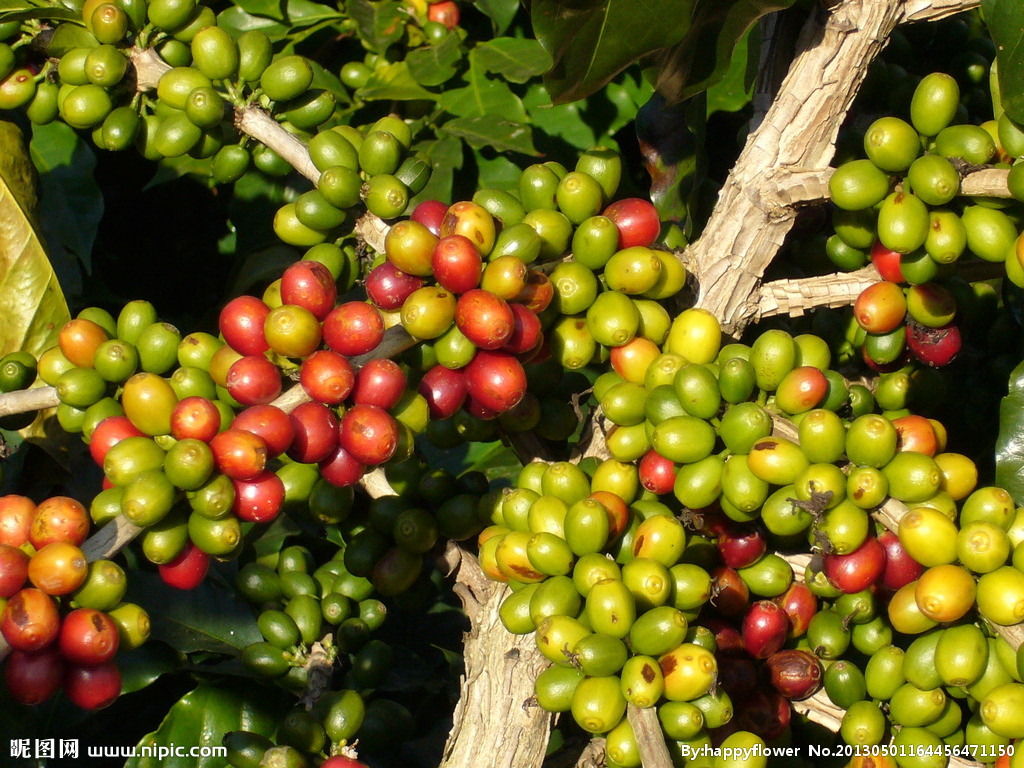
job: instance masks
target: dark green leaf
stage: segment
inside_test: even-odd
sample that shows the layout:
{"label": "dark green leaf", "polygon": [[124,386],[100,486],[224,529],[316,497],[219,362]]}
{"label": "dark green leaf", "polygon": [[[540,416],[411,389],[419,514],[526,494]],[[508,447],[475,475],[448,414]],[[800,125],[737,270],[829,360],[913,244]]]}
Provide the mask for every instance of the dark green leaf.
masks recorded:
{"label": "dark green leaf", "polygon": [[522,100],[532,124],[549,135],[561,138],[576,148],[585,149],[596,145],[596,139],[594,130],[585,118],[586,105],[571,103],[559,105],[553,105],[543,84],[536,82],[530,85]]}
{"label": "dark green leaf", "polygon": [[516,190],[518,186],[518,181],[522,173],[522,168],[505,155],[489,153],[485,155],[479,151],[475,153],[478,172],[478,183],[481,188],[487,188],[507,190]]}
{"label": "dark green leaf", "polygon": [[311,65],[314,73],[314,78],[311,87],[324,89],[334,95],[337,103],[343,105],[351,104],[351,97],[348,91],[341,82],[338,76],[315,61],[311,61]]}
{"label": "dark green leaf", "polygon": [[409,71],[414,80],[424,86],[435,86],[440,85],[450,79],[457,71],[456,66],[462,58],[462,51],[457,35],[447,35],[440,44],[423,46],[409,52],[405,60],[408,65]]}
{"label": "dark green leaf", "polygon": [[526,113],[521,101],[512,91],[506,82],[488,77],[483,68],[478,64],[476,49],[469,55],[470,65],[464,77],[468,84],[464,87],[446,90],[440,97],[440,105],[454,115],[461,117],[479,117],[487,115],[493,115],[520,122],[526,122]]}
{"label": "dark green leaf", "polygon": [[239,0],[234,4],[240,7],[248,13],[255,16],[260,16],[283,21],[285,18],[280,0]]}
{"label": "dark green leaf", "polygon": [[541,44],[535,40],[504,37],[480,43],[473,52],[478,65],[488,72],[496,72],[510,82],[523,83],[546,72],[552,65],[551,57]]}
{"label": "dark green leaf", "polygon": [[1024,362],[1012,371],[1009,381],[1009,392],[1000,402],[1000,413],[999,430],[996,443],[996,465],[995,480],[997,485],[1007,490],[1014,499],[1018,506],[1024,505]]}
{"label": "dark green leaf", "polygon": [[982,4],[986,22],[997,51],[998,77],[1000,87],[1002,107],[1011,119],[1019,123],[1024,123],[1024,54],[1024,5],[1017,0],[985,0]]}
{"label": "dark green leaf", "polygon": [[61,23],[56,28],[47,46],[47,54],[52,57],[61,57],[73,48],[84,47],[98,47],[98,42],[95,37],[82,26],[72,23]]}
{"label": "dark green leaf", "polygon": [[406,61],[400,61],[390,64],[380,65],[373,71],[367,84],[359,90],[359,96],[365,100],[436,100],[438,96],[423,88],[413,77]]}
{"label": "dark green leaf", "polygon": [[489,114],[477,117],[460,117],[445,123],[440,130],[446,134],[464,139],[470,146],[477,148],[490,147],[497,151],[512,151],[532,155],[537,155],[532,139],[532,131],[528,124],[508,120],[495,114]]}
{"label": "dark green leaf", "polygon": [[726,3],[719,0],[699,0],[689,29],[683,40],[660,56],[656,89],[671,102],[679,101],[707,89],[722,78],[729,68],[734,49],[750,27],[763,15],[791,6],[795,0],[732,0]]}
{"label": "dark green leaf", "polygon": [[121,674],[122,686],[122,694],[138,691],[153,683],[162,675],[177,670],[180,666],[179,656],[169,645],[156,641],[150,641],[140,647],[117,655],[117,663]]}
{"label": "dark green leaf", "polygon": [[328,20],[345,18],[335,8],[308,0],[286,0],[285,14],[288,21],[294,26],[305,26]]}
{"label": "dark green leaf", "polygon": [[56,21],[81,21],[81,12],[72,9],[52,7],[41,7],[22,10],[0,12],[0,23],[11,21],[41,20]]}
{"label": "dark green leaf", "polygon": [[475,0],[475,5],[492,19],[495,34],[501,34],[505,32],[515,16],[519,6],[519,0]]}
{"label": "dark green leaf", "polygon": [[167,586],[157,574],[139,571],[133,573],[129,584],[128,599],[144,608],[150,615],[153,638],[161,640],[182,653],[206,651],[231,655],[237,654],[248,644],[259,641],[261,637],[251,610],[238,597],[233,589],[218,585],[212,574],[195,589],[184,591]]}
{"label": "dark green leaf", "polygon": [[480,471],[485,473],[489,479],[514,479],[522,468],[522,464],[515,455],[511,448],[498,441],[491,443],[472,443],[465,459],[465,471]]}
{"label": "dark green leaf", "polygon": [[[612,137],[620,130],[633,122],[639,109],[648,102],[653,94],[653,88],[637,71],[623,73],[605,87],[603,94],[614,109],[614,113],[603,131],[603,135]],[[589,123],[590,119],[591,103],[601,95],[597,94],[588,100],[588,107],[584,114]]]}
{"label": "dark green leaf", "polygon": [[686,223],[690,200],[705,173],[702,153],[705,112],[703,99],[696,99],[691,102],[667,106],[662,96],[656,94],[638,113],[636,123],[639,145],[646,169],[651,177],[650,197],[656,206],[663,221]]}
{"label": "dark green leaf", "polygon": [[228,206],[228,215],[236,230],[236,249],[239,255],[274,247],[283,247],[280,239],[275,235],[272,225],[274,216],[279,207],[285,203],[288,192],[285,180],[268,176],[256,170],[252,170],[244,175],[234,186],[234,193]]}
{"label": "dark green leaf", "polygon": [[734,112],[744,107],[750,102],[758,59],[759,37],[749,29],[745,36],[734,48],[729,66],[722,79],[710,87],[707,92],[707,111],[709,115],[717,111]]}
{"label": "dark green leaf", "polygon": [[227,294],[232,296],[252,292],[260,293],[266,285],[274,280],[290,265],[296,260],[296,252],[291,248],[281,242],[264,249],[249,253],[239,262],[233,278],[227,290]]}
{"label": "dark green leaf", "polygon": [[452,137],[441,137],[436,140],[422,142],[413,146],[415,151],[424,153],[434,168],[426,187],[412,200],[411,205],[428,199],[445,200],[453,200],[453,189],[454,173],[463,167],[463,145],[460,139]]}
{"label": "dark green leaf", "polygon": [[275,553],[281,550],[285,540],[301,532],[300,526],[288,515],[279,515],[270,526],[266,527],[252,542],[256,556],[261,557]]}
{"label": "dark green leaf", "polygon": [[182,747],[183,755],[134,757],[125,762],[125,768],[221,768],[225,764],[222,757],[201,757],[188,755],[190,748],[220,746],[225,734],[232,731],[245,730],[269,736],[273,733],[280,713],[269,695],[249,684],[243,692],[201,684],[173,705],[157,730],[142,738],[138,747]]}
{"label": "dark green leaf", "polygon": [[35,126],[30,147],[31,156],[40,176],[40,188],[41,218],[49,255],[65,288],[75,285],[74,280],[80,280],[76,261],[81,263],[87,272],[91,271],[91,253],[98,226],[104,210],[103,196],[94,180],[95,156],[78,134],[63,122],[55,121],[46,126]]}
{"label": "dark green leaf", "polygon": [[345,7],[348,14],[358,25],[360,38],[374,51],[381,53],[402,37],[407,17],[403,12],[401,3],[394,0],[347,0]]}
{"label": "dark green leaf", "polygon": [[696,0],[665,0],[659,3],[648,0],[532,0],[531,17],[536,37],[553,57],[553,66],[545,77],[545,83],[555,103],[563,103],[588,96],[603,86],[620,71],[641,57],[679,42],[688,32]]}
{"label": "dark green leaf", "polygon": [[233,5],[218,15],[218,25],[236,36],[246,31],[257,30],[264,32],[273,41],[278,41],[285,38],[289,31],[288,27],[269,18],[251,15],[238,6]]}

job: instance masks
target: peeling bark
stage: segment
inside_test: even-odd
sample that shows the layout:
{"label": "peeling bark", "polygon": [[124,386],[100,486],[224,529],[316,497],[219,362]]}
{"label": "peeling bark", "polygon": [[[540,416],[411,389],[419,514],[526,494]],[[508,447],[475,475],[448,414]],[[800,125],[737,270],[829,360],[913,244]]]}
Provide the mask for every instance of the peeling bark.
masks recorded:
{"label": "peeling bark", "polygon": [[543,762],[553,717],[538,706],[526,703],[533,695],[533,680],[548,663],[537,649],[533,635],[510,635],[501,623],[498,610],[507,590],[505,586],[488,580],[473,557],[453,543],[448,543],[444,557],[455,580],[455,590],[462,601],[472,627],[465,637],[465,672],[460,683],[460,698],[454,713],[454,725],[445,748],[441,768],[475,768],[483,763],[494,768],[531,768]]}

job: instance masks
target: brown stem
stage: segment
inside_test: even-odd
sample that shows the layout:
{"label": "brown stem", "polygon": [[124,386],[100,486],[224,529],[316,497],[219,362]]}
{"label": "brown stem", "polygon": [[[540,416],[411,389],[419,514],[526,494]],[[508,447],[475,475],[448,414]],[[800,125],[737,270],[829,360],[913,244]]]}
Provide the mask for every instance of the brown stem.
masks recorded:
{"label": "brown stem", "polygon": [[45,386],[0,394],[0,416],[4,416],[42,410],[57,406],[60,402],[55,388],[51,386]]}
{"label": "brown stem", "polygon": [[881,281],[881,277],[872,265],[853,272],[790,280],[777,280],[762,284],[758,289],[756,311],[750,318],[755,321],[768,317],[783,315],[798,317],[813,309],[827,307],[833,308],[852,305],[863,290],[875,283]]}
{"label": "brown stem", "polygon": [[460,683],[460,697],[454,713],[454,723],[445,748],[440,768],[475,768],[481,764],[481,755],[487,755],[486,764],[498,768],[534,768],[543,762],[553,717],[538,706],[526,705],[534,693],[533,682],[547,663],[537,649],[533,634],[510,635],[500,621],[499,608],[508,591],[507,587],[488,580],[475,558],[453,542],[448,542],[438,564],[447,568],[470,621],[470,631],[466,634],[464,649],[465,671]]}
{"label": "brown stem", "polygon": [[[816,11],[808,18],[797,42],[794,60],[758,127],[752,132],[724,186],[702,236],[689,246],[683,257],[700,281],[697,305],[717,315],[727,334],[735,334],[759,314],[759,284],[766,269],[780,249],[795,220],[797,203],[825,198],[835,138],[871,62],[898,23],[939,18],[977,6],[977,0],[843,0],[828,11]],[[762,85],[766,94],[774,90],[772,82]]]}
{"label": "brown stem", "polygon": [[656,709],[652,707],[640,708],[631,703],[627,707],[627,718],[633,729],[644,768],[673,768],[673,763],[668,750]]}

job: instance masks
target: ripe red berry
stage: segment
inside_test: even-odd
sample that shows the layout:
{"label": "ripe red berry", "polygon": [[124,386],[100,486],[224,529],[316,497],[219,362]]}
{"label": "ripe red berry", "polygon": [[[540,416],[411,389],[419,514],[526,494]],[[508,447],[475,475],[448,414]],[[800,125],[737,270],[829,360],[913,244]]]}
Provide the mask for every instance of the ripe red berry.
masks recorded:
{"label": "ripe red berry", "polygon": [[300,367],[300,384],[306,392],[314,401],[330,405],[340,404],[349,396],[355,383],[356,376],[347,358],[337,352],[329,350],[318,350],[304,360]]}
{"label": "ripe red berry", "polygon": [[106,452],[115,444],[128,437],[144,435],[126,416],[111,416],[102,420],[95,428],[89,442],[89,448],[90,454],[97,465],[102,466]]}
{"label": "ripe red berry", "polygon": [[196,588],[204,579],[209,568],[210,556],[190,541],[185,544],[180,554],[169,562],[158,566],[158,570],[162,580],[167,584],[178,589],[187,590]]}
{"label": "ripe red berry", "polygon": [[110,705],[119,697],[121,690],[121,675],[115,663],[111,661],[101,666],[91,667],[71,666],[66,670],[63,682],[65,694],[71,702],[82,709],[91,710],[99,709]]}
{"label": "ripe red berry", "polygon": [[56,640],[60,625],[60,618],[53,598],[39,590],[31,587],[17,592],[8,600],[0,621],[0,632],[12,648],[27,652],[38,651],[50,645]]}
{"label": "ripe red berry", "polygon": [[434,276],[438,283],[456,295],[462,294],[474,289],[479,285],[482,272],[482,259],[479,252],[470,240],[462,235],[454,234],[440,239],[434,249],[432,257],[432,267]]}
{"label": "ripe red berry", "polygon": [[[390,262],[385,261],[370,271],[365,280],[365,287],[368,297],[373,304],[383,310],[390,311],[400,309],[408,297],[415,291],[425,285],[425,280],[401,271]],[[328,341],[328,345],[333,347]]]}
{"label": "ripe red berry", "polygon": [[462,371],[449,369],[442,365],[436,365],[423,376],[417,390],[427,401],[431,419],[438,420],[448,418],[456,413],[462,406],[466,399],[468,390]]}
{"label": "ripe red berry", "polygon": [[351,398],[355,404],[374,405],[386,410],[395,406],[402,397],[407,383],[405,374],[397,363],[387,358],[382,358],[369,361],[357,372]]}
{"label": "ripe red berry", "polygon": [[327,482],[338,487],[347,487],[356,484],[366,471],[366,466],[355,458],[339,445],[333,452],[318,464],[321,475]]}
{"label": "ripe red berry", "polygon": [[219,319],[219,328],[228,345],[243,355],[260,355],[269,348],[264,332],[264,323],[271,309],[261,300],[252,296],[241,296],[232,300],[222,309]]}
{"label": "ripe red berry", "polygon": [[394,418],[383,409],[374,405],[359,404],[352,407],[341,418],[339,429],[339,445],[357,461],[367,465],[381,464],[389,460],[396,450],[398,442],[398,425]]}
{"label": "ripe red berry", "polygon": [[448,208],[448,205],[438,200],[427,200],[418,204],[411,213],[410,218],[426,227],[434,236],[439,236],[442,221]]}
{"label": "ripe red berry", "polygon": [[294,430],[289,415],[279,408],[268,404],[252,405],[239,413],[231,424],[231,428],[250,432],[263,439],[266,445],[268,458],[275,457],[285,452],[293,442]]}
{"label": "ripe red berry", "polygon": [[326,458],[336,449],[338,442],[338,422],[331,410],[321,403],[313,402],[299,404],[289,415],[293,430],[293,440],[286,454],[295,461],[302,463],[316,463]]}
{"label": "ripe red berry", "polygon": [[469,396],[483,407],[499,414],[510,409],[520,401],[525,394],[527,386],[526,374],[520,362],[513,356],[503,352],[495,352],[479,350],[464,370],[465,379]]}
{"label": "ripe red berry", "polygon": [[323,320],[323,339],[328,348],[339,354],[351,357],[369,353],[377,347],[383,338],[385,330],[382,316],[376,307],[363,301],[354,301],[344,303],[334,308]]}
{"label": "ripe red berry", "polygon": [[247,480],[257,476],[265,467],[268,457],[268,451],[265,441],[257,435],[245,430],[231,428],[216,435],[210,443],[217,468],[224,474],[233,479]]}
{"label": "ripe red berry", "polygon": [[463,294],[457,301],[455,321],[458,328],[478,349],[495,350],[505,345],[511,337],[515,326],[514,314],[508,303],[488,291],[481,289],[474,289]]}
{"label": "ripe red berry", "polygon": [[119,641],[117,625],[107,614],[92,608],[79,608],[70,612],[62,621],[58,642],[61,653],[69,663],[81,666],[92,667],[104,664],[111,660],[117,652]]}
{"label": "ripe red berry", "polygon": [[270,404],[281,392],[282,386],[279,369],[263,355],[246,355],[233,362],[226,375],[226,387],[231,395],[242,405]]}
{"label": "ripe red berry", "polygon": [[8,494],[0,498],[0,543],[16,547],[20,547],[29,541],[30,524],[36,508],[35,503],[27,497],[15,494]]}
{"label": "ripe red berry", "polygon": [[221,427],[221,413],[215,404],[207,398],[199,396],[189,396],[179,401],[172,412],[171,419],[171,435],[178,440],[189,438],[198,439],[208,443],[217,435]]}
{"label": "ripe red berry", "polygon": [[619,230],[619,249],[637,246],[650,246],[657,238],[660,232],[661,226],[657,210],[650,201],[639,198],[628,198],[612,203],[603,211],[603,215],[611,219]]}
{"label": "ripe red berry", "polygon": [[301,260],[288,267],[284,272],[281,279],[281,298],[284,303],[299,306],[308,310],[319,320],[323,320],[333,308],[337,295],[337,288],[333,277],[325,265],[311,260]]}
{"label": "ripe red berry", "polygon": [[271,521],[276,518],[283,504],[285,495],[285,485],[277,474],[269,470],[266,470],[255,478],[246,481],[234,480],[235,496],[232,511],[241,521],[261,523]]}
{"label": "ripe red berry", "polygon": [[21,704],[30,705],[39,704],[47,700],[60,688],[64,673],[65,666],[63,658],[56,647],[52,647],[31,653],[17,650],[13,650],[8,657],[4,673],[5,686],[9,695]]}
{"label": "ripe red berry", "polygon": [[459,25],[460,18],[460,11],[457,4],[452,0],[440,0],[442,1],[433,3],[428,6],[428,20],[438,22],[444,24],[450,31]]}

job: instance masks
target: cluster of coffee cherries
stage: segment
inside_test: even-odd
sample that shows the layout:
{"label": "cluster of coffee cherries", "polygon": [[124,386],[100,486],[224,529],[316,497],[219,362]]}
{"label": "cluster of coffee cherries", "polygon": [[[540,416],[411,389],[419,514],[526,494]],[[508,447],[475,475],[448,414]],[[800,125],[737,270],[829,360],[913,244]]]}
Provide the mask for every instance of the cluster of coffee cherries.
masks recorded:
{"label": "cluster of coffee cherries", "polygon": [[69,701],[84,709],[96,709],[112,703],[121,693],[121,675],[114,659],[118,651],[135,649],[148,638],[149,616],[136,604],[125,602],[126,578],[123,569],[108,558],[88,561],[81,548],[90,530],[89,514],[81,502],[58,495],[37,504],[22,495],[0,496],[0,633],[10,650],[4,669],[4,684],[9,695],[21,704],[40,704],[62,689]]}
{"label": "cluster of coffee cherries", "polygon": [[[943,366],[954,360],[962,345],[955,287],[949,284],[965,254],[987,262],[1005,264],[1005,276],[1016,285],[1024,285],[1024,261],[1014,214],[1015,200],[979,196],[961,197],[961,176],[969,170],[984,167],[1007,167],[1024,154],[1024,131],[1006,115],[979,125],[969,124],[956,79],[948,75],[935,72],[923,78],[912,93],[908,121],[894,116],[880,117],[869,126],[863,138],[864,158],[841,163],[830,180],[835,233],[828,241],[825,252],[840,269],[853,270],[873,262],[884,281],[866,290],[858,300],[854,315],[862,332],[855,341],[866,364],[879,371],[904,365],[910,356],[929,366]],[[1010,174],[1010,194],[1019,194],[1021,167]]]}

